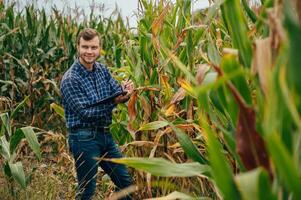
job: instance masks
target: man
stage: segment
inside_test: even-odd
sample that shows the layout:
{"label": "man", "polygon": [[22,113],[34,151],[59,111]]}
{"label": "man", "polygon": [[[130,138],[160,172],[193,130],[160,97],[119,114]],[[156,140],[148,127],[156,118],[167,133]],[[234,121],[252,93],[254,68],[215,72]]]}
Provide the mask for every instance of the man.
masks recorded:
{"label": "man", "polygon": [[[61,82],[61,91],[68,132],[68,143],[72,154],[75,160],[75,164],[78,182],[78,191],[75,199],[91,200],[95,192],[98,164],[108,174],[116,186],[118,190],[128,187],[132,184],[132,180],[125,166],[106,161],[99,161],[94,158],[118,158],[122,157],[121,153],[113,139],[108,127],[111,123],[112,117],[112,110],[118,103],[122,103],[128,100],[134,89],[133,81],[127,81],[120,85],[117,82],[110,74],[107,68],[96,61],[99,56],[100,48],[100,40],[97,30],[86,28],[79,33],[77,40],[77,44],[78,58],[64,75]],[[124,199],[131,199],[129,196]]]}

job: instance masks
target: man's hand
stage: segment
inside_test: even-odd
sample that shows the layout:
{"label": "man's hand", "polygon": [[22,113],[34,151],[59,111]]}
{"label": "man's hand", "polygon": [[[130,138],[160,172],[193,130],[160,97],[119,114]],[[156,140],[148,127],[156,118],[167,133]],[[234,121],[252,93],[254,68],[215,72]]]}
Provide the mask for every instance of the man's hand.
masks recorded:
{"label": "man's hand", "polygon": [[116,104],[123,103],[127,101],[128,101],[134,90],[134,85],[132,81],[130,80],[122,82],[121,87],[122,85],[123,91],[127,92],[123,95],[120,95],[115,98],[114,101]]}
{"label": "man's hand", "polygon": [[128,81],[123,81],[121,85],[124,91],[125,91],[130,94],[132,94],[134,90],[134,85],[132,80],[126,80]]}

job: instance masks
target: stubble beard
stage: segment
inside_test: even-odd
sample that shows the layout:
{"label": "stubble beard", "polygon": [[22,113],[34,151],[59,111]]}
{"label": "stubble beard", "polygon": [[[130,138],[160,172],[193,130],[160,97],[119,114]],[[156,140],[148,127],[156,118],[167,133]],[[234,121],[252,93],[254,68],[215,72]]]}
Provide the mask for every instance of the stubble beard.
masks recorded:
{"label": "stubble beard", "polygon": [[94,55],[93,59],[89,60],[86,59],[84,55],[80,55],[81,60],[87,64],[91,64],[95,63],[97,59],[99,56],[97,56],[95,57]]}

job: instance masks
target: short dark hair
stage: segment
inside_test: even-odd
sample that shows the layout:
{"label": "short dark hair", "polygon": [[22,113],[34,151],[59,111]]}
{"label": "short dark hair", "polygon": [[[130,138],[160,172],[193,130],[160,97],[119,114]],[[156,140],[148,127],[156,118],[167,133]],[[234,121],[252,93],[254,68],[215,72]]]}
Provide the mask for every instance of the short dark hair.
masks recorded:
{"label": "short dark hair", "polygon": [[100,42],[100,36],[98,32],[94,29],[90,28],[86,28],[82,30],[81,30],[77,37],[77,45],[79,45],[80,41],[81,37],[82,38],[87,41],[91,40],[95,37],[98,37]]}

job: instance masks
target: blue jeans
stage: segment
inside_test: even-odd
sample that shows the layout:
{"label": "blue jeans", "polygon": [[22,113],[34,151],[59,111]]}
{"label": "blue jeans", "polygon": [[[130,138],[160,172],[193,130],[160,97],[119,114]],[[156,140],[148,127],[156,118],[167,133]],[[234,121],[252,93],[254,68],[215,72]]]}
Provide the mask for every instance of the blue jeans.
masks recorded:
{"label": "blue jeans", "polygon": [[[91,200],[95,192],[96,184],[96,180],[98,165],[108,174],[113,182],[116,186],[118,191],[129,186],[132,185],[132,179],[129,174],[127,168],[123,165],[114,163],[107,161],[98,161],[95,159],[96,157],[115,158],[121,158],[122,155],[114,140],[112,136],[109,132],[102,132],[97,130],[91,129],[78,129],[69,132],[68,143],[72,154],[75,160],[75,165],[77,174],[78,186],[77,195],[76,199],[87,200]],[[123,199],[132,199],[128,196]]]}

